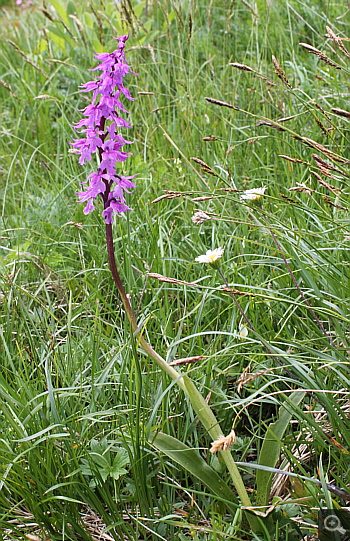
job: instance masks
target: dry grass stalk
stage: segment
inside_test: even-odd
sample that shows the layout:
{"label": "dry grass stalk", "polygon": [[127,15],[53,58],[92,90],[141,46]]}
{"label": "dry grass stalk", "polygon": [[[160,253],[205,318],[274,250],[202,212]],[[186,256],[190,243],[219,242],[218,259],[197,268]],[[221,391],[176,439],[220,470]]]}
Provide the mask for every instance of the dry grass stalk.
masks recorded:
{"label": "dry grass stalk", "polygon": [[318,181],[320,185],[326,188],[333,193],[338,193],[341,191],[340,189],[329,184],[325,181],[322,178],[317,172],[310,170],[312,171],[310,171],[314,178]]}
{"label": "dry grass stalk", "polygon": [[287,87],[292,88],[287,78],[286,74],[282,68],[280,66],[277,60],[273,54],[272,57],[272,61],[274,65],[275,69],[275,73]]}
{"label": "dry grass stalk", "polygon": [[340,116],[347,118],[350,118],[350,112],[339,108],[334,107],[336,108],[331,108],[331,112],[332,112],[337,115]]}
{"label": "dry grass stalk", "polygon": [[180,197],[185,196],[191,196],[194,194],[191,192],[179,192],[170,190],[166,190],[165,192],[166,193],[152,201],[152,205],[154,203],[156,203],[164,199],[171,199]]}
{"label": "dry grass stalk", "polygon": [[332,125],[331,127],[327,129],[322,123],[319,119],[316,118],[314,119],[316,123],[320,128],[324,135],[328,135],[328,130],[333,129]]}
{"label": "dry grass stalk", "polygon": [[255,73],[256,71],[252,68],[244,64],[239,63],[235,62],[234,63],[230,63],[231,66],[244,71],[253,72]]}
{"label": "dry grass stalk", "polygon": [[314,193],[314,190],[302,183],[297,182],[297,186],[295,187],[290,188],[289,191],[293,191],[297,193],[305,192],[306,193],[310,196],[313,191]]}
{"label": "dry grass stalk", "polygon": [[213,199],[213,196],[200,196],[202,197],[197,197],[191,200],[194,202],[197,202],[211,200]]}
{"label": "dry grass stalk", "polygon": [[83,230],[83,226],[82,223],[78,223],[73,221],[70,221],[63,225],[63,227],[68,226],[66,225],[71,225],[75,227],[80,230]]}
{"label": "dry grass stalk", "polygon": [[207,137],[204,137],[202,140],[206,142],[210,142],[218,140],[216,139],[218,138],[212,135],[211,135]]}
{"label": "dry grass stalk", "polygon": [[186,285],[195,287],[199,287],[199,285],[198,284],[184,281],[166,277],[157,273],[148,273],[147,276],[153,278],[157,279],[158,281],[175,284],[182,285]]}
{"label": "dry grass stalk", "polygon": [[219,191],[232,192],[236,193],[240,193],[241,191],[241,190],[233,188],[218,188]]}
{"label": "dry grass stalk", "polygon": [[241,70],[254,73],[257,77],[265,81],[269,84],[273,86],[277,86],[275,85],[277,84],[267,78],[259,74],[252,68],[244,64],[242,64],[236,62],[228,64],[235,68]]}
{"label": "dry grass stalk", "polygon": [[293,116],[285,117],[281,118],[276,121],[279,123],[280,123],[288,121],[293,119],[297,117],[299,115],[291,115]]}
{"label": "dry grass stalk", "polygon": [[223,107],[227,107],[231,109],[238,110],[239,110],[239,108],[228,103],[220,100],[214,99],[216,98],[205,97],[204,99],[210,103]]}
{"label": "dry grass stalk", "polygon": [[269,122],[262,120],[260,120],[257,124],[257,126],[267,126],[271,128],[273,128],[279,131],[285,131],[285,129],[277,124],[278,123]]}
{"label": "dry grass stalk", "polygon": [[317,56],[324,62],[329,65],[337,69],[341,69],[341,67],[335,63],[326,55],[323,52],[316,48],[306,43],[301,42],[299,45],[306,49],[309,52],[316,55]]}
{"label": "dry grass stalk", "polygon": [[302,164],[307,165],[307,162],[304,161],[300,159],[290,157],[286,155],[279,155],[281,158],[294,163],[298,163]]}
{"label": "dry grass stalk", "polygon": [[19,100],[19,99],[16,95],[12,90],[10,85],[6,83],[2,80],[0,80],[0,85],[7,89],[10,93],[15,99]]}
{"label": "dry grass stalk", "polygon": [[243,292],[239,290],[231,288],[225,287],[223,287],[219,290],[222,291],[227,292],[231,294],[243,296],[250,297],[256,297],[256,295],[252,293],[247,292]]}
{"label": "dry grass stalk", "polygon": [[330,37],[333,41],[333,42],[337,44],[340,49],[345,55],[348,58],[350,58],[350,54],[349,53],[345,47],[343,43],[341,38],[337,36],[329,26],[326,26],[327,31],[328,33],[328,37]]}
{"label": "dry grass stalk", "polygon": [[25,60],[25,61],[37,70],[47,79],[49,78],[49,77],[40,66],[39,66],[29,59],[25,53],[11,40],[10,39],[6,39],[7,43],[9,43]]}
{"label": "dry grass stalk", "polygon": [[156,203],[164,199],[171,199],[180,197],[184,194],[177,194],[173,193],[175,194],[164,194],[161,196],[152,201],[152,204]]}
{"label": "dry grass stalk", "polygon": [[328,183],[322,179],[319,182],[319,183],[333,193],[337,194],[341,193],[341,190],[338,188]]}
{"label": "dry grass stalk", "polygon": [[191,357],[178,359],[168,364],[171,366],[174,366],[185,365],[200,361],[205,359],[205,357],[203,356],[195,356]]}
{"label": "dry grass stalk", "polygon": [[320,144],[311,139],[306,137],[301,137],[300,140],[310,146],[318,150],[334,161],[340,163],[349,164],[350,162],[347,160],[335,154],[334,152]]}
{"label": "dry grass stalk", "polygon": [[334,208],[336,208],[342,210],[348,210],[348,208],[344,207],[332,202],[330,198],[326,196],[322,196],[323,200],[329,205]]}
{"label": "dry grass stalk", "polygon": [[316,162],[317,167],[327,169],[332,171],[337,172],[342,175],[345,176],[345,173],[341,170],[334,166],[335,165],[330,164],[324,160],[319,156],[316,154],[312,154],[312,157]]}
{"label": "dry grass stalk", "polygon": [[316,162],[319,169],[322,174],[333,180],[338,181],[338,179],[331,174],[330,174],[328,169],[325,168],[321,165]]}
{"label": "dry grass stalk", "polygon": [[240,396],[241,392],[241,391],[244,385],[252,381],[256,378],[260,376],[264,375],[270,372],[271,370],[272,369],[268,369],[257,372],[256,373],[248,374],[249,370],[249,365],[242,373],[238,379],[237,382],[238,384],[237,391]]}
{"label": "dry grass stalk", "polygon": [[217,440],[211,443],[211,446],[210,453],[214,454],[216,452],[222,451],[222,450],[226,451],[234,444],[236,440],[236,436],[234,431],[232,429],[230,433],[227,437],[220,435]]}
{"label": "dry grass stalk", "polygon": [[278,194],[285,200],[289,202],[290,203],[292,203],[297,204],[298,202],[289,197],[282,193]]}
{"label": "dry grass stalk", "polygon": [[191,218],[192,222],[196,225],[200,225],[206,221],[212,219],[212,217],[205,212],[203,211],[197,211]]}
{"label": "dry grass stalk", "polygon": [[316,101],[311,101],[312,105],[316,107],[327,119],[328,120],[331,122],[331,118],[328,114]]}
{"label": "dry grass stalk", "polygon": [[218,177],[218,176],[213,169],[202,160],[198,158],[194,157],[192,157],[189,159],[200,165],[204,172],[213,176]]}

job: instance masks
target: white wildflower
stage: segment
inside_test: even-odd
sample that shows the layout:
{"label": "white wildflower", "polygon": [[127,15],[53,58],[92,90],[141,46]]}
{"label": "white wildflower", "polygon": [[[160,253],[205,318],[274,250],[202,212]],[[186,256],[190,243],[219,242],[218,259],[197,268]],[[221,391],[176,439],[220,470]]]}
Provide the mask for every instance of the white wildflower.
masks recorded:
{"label": "white wildflower", "polygon": [[245,339],[246,338],[248,334],[248,330],[246,326],[241,324],[239,326],[239,337],[243,339]]}
{"label": "white wildflower", "polygon": [[196,262],[203,263],[207,263],[212,264],[216,263],[217,260],[221,258],[224,252],[223,248],[219,247],[214,250],[208,250],[205,255],[198,256],[195,260]]}
{"label": "white wildflower", "polygon": [[264,186],[260,188],[255,188],[247,190],[240,194],[240,199],[243,201],[257,202],[261,199],[265,192],[268,186]]}

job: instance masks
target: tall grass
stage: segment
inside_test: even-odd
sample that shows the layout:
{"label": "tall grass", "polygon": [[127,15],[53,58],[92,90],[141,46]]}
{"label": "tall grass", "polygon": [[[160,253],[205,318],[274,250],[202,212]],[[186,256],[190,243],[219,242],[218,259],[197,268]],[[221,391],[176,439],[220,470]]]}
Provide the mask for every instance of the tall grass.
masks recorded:
{"label": "tall grass", "polygon": [[[318,9],[305,3],[181,2],[165,2],[122,2],[116,10],[112,2],[45,4],[20,10],[9,4],[2,10],[1,71],[1,247],[0,502],[0,539],[18,539],[29,533],[54,539],[107,539],[184,539],[190,536],[201,540],[240,537],[240,503],[235,516],[205,485],[149,443],[149,435],[160,430],[194,449],[230,484],[229,476],[219,460],[208,452],[210,441],[187,398],[141,353],[133,355],[130,331],[109,272],[103,222],[97,213],[85,217],[74,193],[87,174],[68,151],[72,127],[85,103],[76,88],[88,79],[94,50],[112,50],[114,33],[130,27],[128,61],[138,75],[129,80],[130,93],[136,98],[131,111],[134,142],[131,172],[140,174],[139,186],[128,202],[134,211],[114,226],[116,259],[139,324],[151,344],[169,362],[196,357],[182,365],[212,407],[226,436],[233,426],[238,439],[232,450],[235,461],[257,464],[268,428],[284,406],[293,415],[281,441],[280,468],[321,481],[321,485],[280,475],[270,496],[286,500],[263,520],[261,539],[297,539],[315,533],[318,507],[341,507],[347,501],[327,490],[326,482],[347,490],[350,435],[349,427],[348,300],[348,119],[332,112],[333,107],[347,110],[349,61],[325,34],[327,23],[341,38],[349,35],[344,6],[320,4]],[[219,246],[226,247],[220,269],[256,332],[240,333],[245,322],[217,272],[193,262],[197,256]],[[262,208],[243,205],[238,191],[268,185]],[[343,69],[338,71],[298,45],[302,41],[322,50]],[[256,492],[256,470],[242,465],[241,473],[254,503]],[[275,55],[292,88],[283,84],[274,72],[271,56]],[[338,168],[325,178],[312,153]],[[214,217],[197,227],[190,219],[198,208]],[[288,399],[296,388],[309,392],[297,407]],[[269,81],[231,66],[230,62],[245,63]],[[146,275],[149,271],[187,284],[163,282]],[[184,195],[151,203],[170,189]],[[217,176],[207,173],[192,157],[203,160]],[[118,475],[118,460],[123,460],[127,474]],[[313,191],[291,191],[299,182]],[[237,110],[215,104],[216,99],[234,106]],[[327,188],[312,171],[334,188]]]}

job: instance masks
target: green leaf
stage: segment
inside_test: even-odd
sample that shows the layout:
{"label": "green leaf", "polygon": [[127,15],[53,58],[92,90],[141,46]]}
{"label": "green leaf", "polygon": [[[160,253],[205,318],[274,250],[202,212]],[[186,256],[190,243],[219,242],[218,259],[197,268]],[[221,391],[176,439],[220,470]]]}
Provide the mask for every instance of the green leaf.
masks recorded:
{"label": "green leaf", "polygon": [[159,432],[151,442],[155,447],[164,453],[205,484],[213,494],[224,500],[228,508],[232,513],[236,513],[237,498],[226,484],[221,478],[200,456],[197,451],[193,450],[177,439],[163,433]]}
{"label": "green leaf", "polygon": [[111,475],[114,479],[118,480],[120,476],[126,474],[127,470],[123,467],[129,463],[129,458],[127,453],[125,450],[119,449],[113,461],[113,462],[111,470]]}
{"label": "green leaf", "polygon": [[[259,458],[259,465],[271,467],[275,467],[279,457],[280,451],[280,442],[291,419],[292,415],[285,407],[281,407],[280,410],[279,419],[269,426],[262,446]],[[261,470],[258,470],[256,476],[257,495],[256,500],[256,506],[266,506],[268,503],[271,487],[273,473]],[[299,404],[306,394],[304,391],[296,391],[286,400],[296,406]]]}

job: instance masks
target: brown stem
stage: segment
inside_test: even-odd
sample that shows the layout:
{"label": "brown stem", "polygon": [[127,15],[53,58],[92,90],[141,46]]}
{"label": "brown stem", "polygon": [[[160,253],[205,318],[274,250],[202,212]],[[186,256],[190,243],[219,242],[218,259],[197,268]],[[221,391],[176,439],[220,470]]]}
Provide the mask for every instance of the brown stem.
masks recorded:
{"label": "brown stem", "polygon": [[146,352],[173,380],[177,380],[179,386],[187,395],[188,393],[180,372],[177,371],[164,360],[147,342],[143,337],[139,330],[129,301],[119,275],[117,268],[115,259],[113,238],[112,229],[112,224],[106,224],[106,235],[108,255],[110,268],[113,278],[118,290],[125,309],[125,311],[133,333],[136,333],[136,337],[139,343]]}

